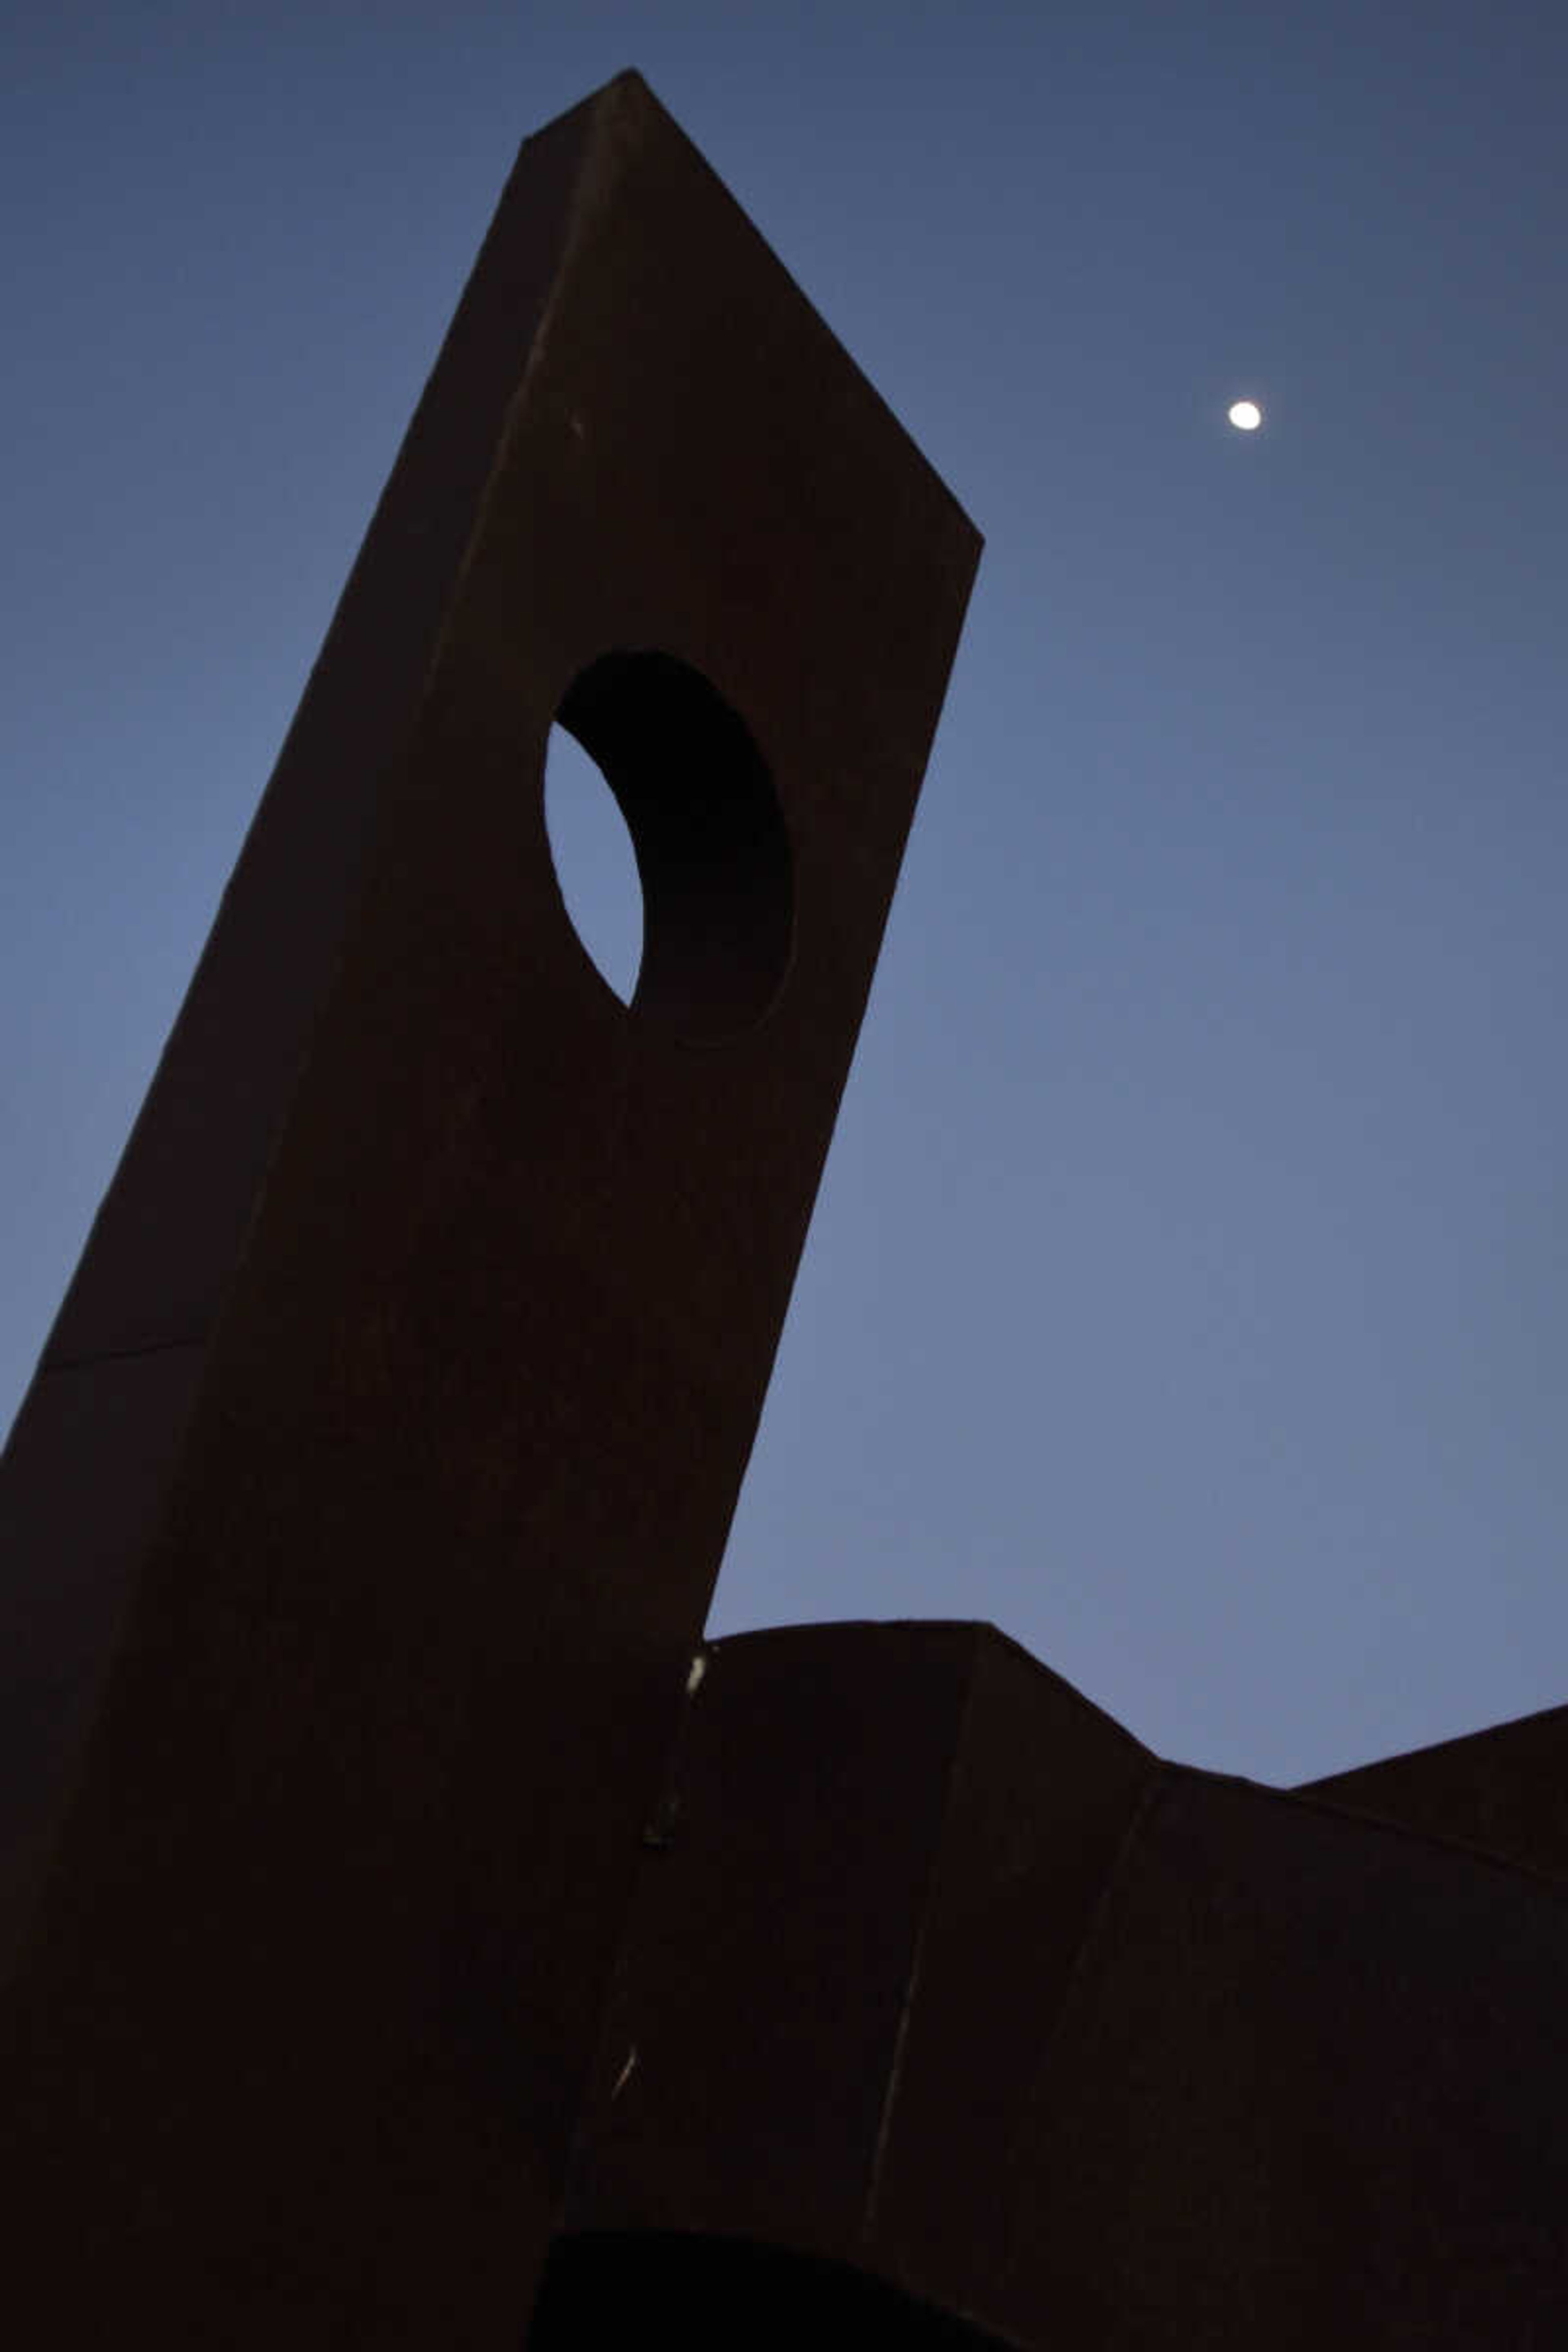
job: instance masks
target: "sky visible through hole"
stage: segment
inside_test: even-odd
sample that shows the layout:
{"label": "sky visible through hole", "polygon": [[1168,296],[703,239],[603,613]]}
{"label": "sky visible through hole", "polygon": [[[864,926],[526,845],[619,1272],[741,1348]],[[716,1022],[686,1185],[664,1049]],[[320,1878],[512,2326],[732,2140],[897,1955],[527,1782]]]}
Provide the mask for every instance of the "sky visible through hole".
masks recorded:
{"label": "sky visible through hole", "polygon": [[0,107],[0,252],[10,330],[0,400],[5,690],[0,719],[0,1419],[15,1408],[90,1223],[520,138],[628,63],[643,69],[988,537],[986,552],[716,1601],[714,1629],[837,1615],[991,1618],[1166,1754],[1287,1781],[1568,1698],[1568,1255],[1564,1250],[1564,578],[1568,565],[1562,129],[1568,11],[1528,5],[1052,5],[565,6],[36,5],[12,14]]}
{"label": "sky visible through hole", "polygon": [[603,979],[625,1004],[634,995],[643,950],[643,898],[631,837],[616,799],[596,762],[563,726],[552,725],[547,740],[544,783],[546,824],[558,885],[579,940]]}

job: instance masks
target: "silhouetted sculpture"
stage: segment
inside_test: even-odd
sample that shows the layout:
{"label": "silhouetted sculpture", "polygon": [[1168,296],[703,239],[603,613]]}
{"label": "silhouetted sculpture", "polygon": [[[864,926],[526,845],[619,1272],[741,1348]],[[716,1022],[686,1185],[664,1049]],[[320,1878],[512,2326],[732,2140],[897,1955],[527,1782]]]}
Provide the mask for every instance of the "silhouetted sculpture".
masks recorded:
{"label": "silhouetted sculpture", "polygon": [[[988,1628],[860,1625],[754,1635],[700,1650],[703,1619],[761,1404],[978,553],[973,530],[686,141],[629,75],[525,144],[386,490],[15,1432],[0,1480],[6,2281],[17,2340],[52,2347],[518,2347],[605,2341],[667,2308],[688,2343],[795,2341],[807,2326],[935,2346],[992,2330],[1026,2346],[1547,2344],[1565,2315],[1557,1989],[1567,1963],[1557,1720],[1439,1765],[1412,1759],[1297,1798],[1166,1766]],[[629,1010],[600,982],[570,930],[542,826],[542,749],[557,715],[601,761],[636,841],[647,945]]]}

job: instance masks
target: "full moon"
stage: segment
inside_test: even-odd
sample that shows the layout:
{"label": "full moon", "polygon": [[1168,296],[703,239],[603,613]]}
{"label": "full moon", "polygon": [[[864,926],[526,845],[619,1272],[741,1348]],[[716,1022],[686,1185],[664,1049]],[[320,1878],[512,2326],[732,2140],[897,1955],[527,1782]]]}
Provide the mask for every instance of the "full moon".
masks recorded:
{"label": "full moon", "polygon": [[1255,432],[1262,424],[1262,411],[1258,404],[1250,400],[1239,400],[1231,405],[1227,412],[1228,421],[1237,429],[1246,432]]}

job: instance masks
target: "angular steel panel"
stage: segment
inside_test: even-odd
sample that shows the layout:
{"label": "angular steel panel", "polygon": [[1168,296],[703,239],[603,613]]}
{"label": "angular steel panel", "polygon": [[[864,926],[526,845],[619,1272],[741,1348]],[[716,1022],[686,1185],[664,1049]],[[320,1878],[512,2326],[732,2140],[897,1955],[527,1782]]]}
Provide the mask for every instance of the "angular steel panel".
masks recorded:
{"label": "angular steel panel", "polygon": [[[48,2282],[53,2343],[94,2344],[146,2318],[168,2342],[515,2344],[553,2218],[646,1812],[743,1473],[978,553],[974,530],[730,198],[634,75],[525,146],[363,551],[54,1339],[50,1365],[177,1343],[202,1350],[200,1386],[153,1506],[129,1500],[90,1433],[63,1476],[96,1490],[97,1603],[120,1632],[87,1736],[19,1832],[63,1815],[0,2014],[0,2076],[19,2185],[9,2215],[31,2278]],[[600,747],[637,839],[658,956],[630,1012],[607,992],[575,940],[556,884],[542,818],[542,755],[556,711]],[[6,1465],[10,1580],[76,1576],[77,1498],[16,1486],[62,1467],[25,1422]]]}

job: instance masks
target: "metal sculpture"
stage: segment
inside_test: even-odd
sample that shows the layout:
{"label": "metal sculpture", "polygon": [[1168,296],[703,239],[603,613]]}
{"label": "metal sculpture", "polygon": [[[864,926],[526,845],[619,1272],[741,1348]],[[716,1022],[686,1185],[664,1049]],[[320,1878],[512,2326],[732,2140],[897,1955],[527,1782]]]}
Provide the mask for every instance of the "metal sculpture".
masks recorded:
{"label": "metal sculpture", "polygon": [[[182,2347],[562,2347],[667,2322],[690,2345],[796,2343],[806,2328],[883,2343],[1156,2347],[1555,2343],[1568,2312],[1559,1986],[1568,1964],[1562,1715],[1290,1795],[1168,1766],[986,1627],[801,1628],[701,1647],[704,1615],[761,1405],[979,551],[973,528],[641,81],[627,75],[525,144],[380,505],[0,1473],[0,2095],[6,2122],[7,2300],[21,2339],[79,2352],[128,2334]],[[557,718],[601,763],[636,841],[647,932],[637,995],[623,1008],[576,944],[552,873],[542,808],[544,742]]]}

